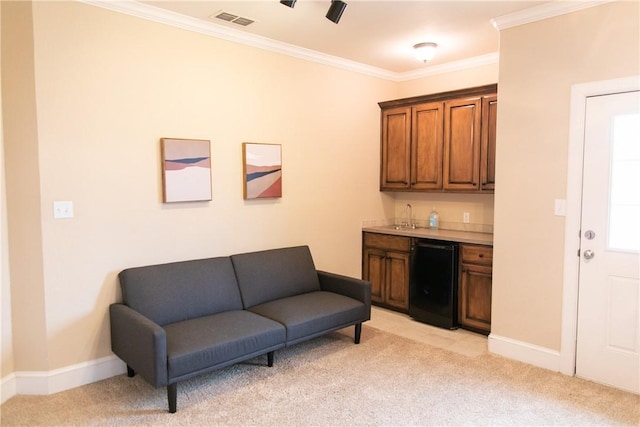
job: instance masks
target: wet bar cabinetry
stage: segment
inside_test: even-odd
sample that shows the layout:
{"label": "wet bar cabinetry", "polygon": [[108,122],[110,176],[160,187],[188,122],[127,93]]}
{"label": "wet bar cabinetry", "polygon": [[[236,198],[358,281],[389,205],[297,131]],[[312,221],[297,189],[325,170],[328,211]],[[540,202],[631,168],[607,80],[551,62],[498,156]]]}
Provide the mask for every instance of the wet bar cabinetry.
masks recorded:
{"label": "wet bar cabinetry", "polygon": [[440,230],[417,229],[413,230],[396,230],[389,227],[363,227],[362,278],[371,282],[372,302],[376,305],[409,314],[411,271],[418,259],[415,255],[414,250],[421,239],[439,240],[459,243],[457,292],[457,323],[459,327],[484,334],[489,334],[491,329],[492,271],[493,258],[492,237],[487,234]]}
{"label": "wet bar cabinetry", "polygon": [[409,281],[411,238],[407,237],[373,233],[363,233],[363,279],[371,282],[371,299],[375,304],[407,313],[409,306]]}
{"label": "wet bar cabinetry", "polygon": [[482,119],[480,165],[480,191],[493,191],[495,187],[495,165],[496,145],[497,101],[497,95],[482,96]]}
{"label": "wet bar cabinetry", "polygon": [[485,334],[489,334],[491,329],[492,270],[492,259],[493,251],[491,246],[461,244],[460,249],[459,298],[458,320],[461,327]]}
{"label": "wet bar cabinetry", "polygon": [[380,191],[489,192],[493,192],[495,180],[495,136],[497,105],[497,84],[378,103],[381,108],[381,150]]}

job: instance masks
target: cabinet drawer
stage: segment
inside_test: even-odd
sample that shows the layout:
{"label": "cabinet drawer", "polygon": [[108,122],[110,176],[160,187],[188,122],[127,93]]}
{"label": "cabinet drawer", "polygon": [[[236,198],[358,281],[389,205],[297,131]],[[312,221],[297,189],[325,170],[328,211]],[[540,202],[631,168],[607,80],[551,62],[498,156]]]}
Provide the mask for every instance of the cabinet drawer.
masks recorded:
{"label": "cabinet drawer", "polygon": [[364,233],[364,243],[365,247],[372,247],[387,250],[393,250],[405,252],[410,252],[411,239],[407,237],[373,233]]}
{"label": "cabinet drawer", "polygon": [[486,265],[492,265],[493,251],[492,247],[487,246],[465,245],[461,245],[461,259],[463,263],[470,263]]}

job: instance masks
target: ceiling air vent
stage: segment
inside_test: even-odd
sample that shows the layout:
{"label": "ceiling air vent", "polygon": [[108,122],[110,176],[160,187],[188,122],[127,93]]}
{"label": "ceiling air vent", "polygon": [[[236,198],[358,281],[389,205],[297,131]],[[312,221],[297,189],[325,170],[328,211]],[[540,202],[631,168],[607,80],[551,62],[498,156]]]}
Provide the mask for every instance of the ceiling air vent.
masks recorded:
{"label": "ceiling air vent", "polygon": [[249,25],[255,21],[244,17],[243,17],[239,17],[231,22],[240,25],[245,26]]}
{"label": "ceiling air vent", "polygon": [[243,26],[247,26],[256,21],[254,20],[243,17],[230,13],[222,11],[218,11],[209,18],[215,18],[220,19],[224,21],[231,22]]}
{"label": "ceiling air vent", "polygon": [[229,22],[239,17],[237,15],[229,14],[231,13],[223,12],[221,11],[212,16],[215,16],[213,17]]}

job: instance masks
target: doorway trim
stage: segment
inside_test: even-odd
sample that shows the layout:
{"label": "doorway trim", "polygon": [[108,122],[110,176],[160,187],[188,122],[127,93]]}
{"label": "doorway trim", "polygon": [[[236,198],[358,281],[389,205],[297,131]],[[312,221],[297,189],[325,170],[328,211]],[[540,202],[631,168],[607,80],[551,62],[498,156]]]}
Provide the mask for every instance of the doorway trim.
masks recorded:
{"label": "doorway trim", "polygon": [[567,182],[564,251],[563,290],[560,361],[560,372],[567,375],[575,375],[578,308],[579,276],[579,261],[578,252],[580,245],[580,238],[579,234],[581,218],[583,162],[586,104],[587,97],[640,90],[640,75],[622,78],[572,85],[571,90]]}

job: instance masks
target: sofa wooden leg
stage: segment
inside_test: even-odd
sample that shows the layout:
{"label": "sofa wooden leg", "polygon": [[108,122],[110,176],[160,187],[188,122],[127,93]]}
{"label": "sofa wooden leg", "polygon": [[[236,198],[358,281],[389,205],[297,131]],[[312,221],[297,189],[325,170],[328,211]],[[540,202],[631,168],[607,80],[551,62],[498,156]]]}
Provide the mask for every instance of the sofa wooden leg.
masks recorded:
{"label": "sofa wooden leg", "polygon": [[362,323],[359,323],[355,325],[355,336],[354,340],[355,344],[359,344],[360,342],[362,326]]}
{"label": "sofa wooden leg", "polygon": [[127,373],[128,377],[134,377],[135,375],[135,370],[128,365],[127,366]]}
{"label": "sofa wooden leg", "polygon": [[169,412],[174,414],[177,410],[177,383],[172,383],[167,386],[168,403],[169,407]]}
{"label": "sofa wooden leg", "polygon": [[272,351],[267,353],[268,363],[268,367],[272,367],[274,362],[274,351]]}

